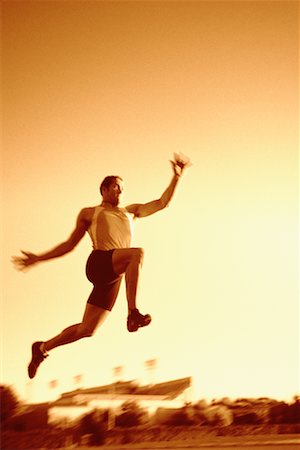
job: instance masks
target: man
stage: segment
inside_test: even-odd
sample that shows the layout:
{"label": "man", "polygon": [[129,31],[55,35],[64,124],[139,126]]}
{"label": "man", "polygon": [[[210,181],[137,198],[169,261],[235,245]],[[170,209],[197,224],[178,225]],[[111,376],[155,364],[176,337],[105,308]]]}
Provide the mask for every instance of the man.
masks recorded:
{"label": "man", "polygon": [[159,199],[143,204],[132,204],[124,208],[119,206],[123,187],[122,179],[118,176],[109,176],[104,179],[100,187],[102,202],[99,206],[83,208],[78,216],[75,229],[67,240],[46,253],[38,255],[22,251],[23,256],[13,258],[16,267],[22,270],[37,263],[62,256],[73,250],[87,231],[92,239],[93,250],[87,261],[86,274],[94,286],[93,290],[88,299],[82,321],[63,330],[60,334],[45,342],[39,341],[32,344],[32,358],[28,367],[29,378],[34,378],[38,368],[42,361],[48,356],[48,352],[56,347],[93,335],[96,330],[112,309],[117,297],[123,275],[125,274],[126,292],[128,307],[127,328],[130,333],[136,331],[141,327],[149,325],[151,318],[150,314],[142,315],[136,307],[136,298],[140,271],[143,259],[143,248],[131,248],[132,223],[133,219],[149,216],[168,206],[173,196],[178,181],[184,170],[190,164],[188,159],[175,154],[175,161],[171,161],[173,172],[173,178],[167,188]]}

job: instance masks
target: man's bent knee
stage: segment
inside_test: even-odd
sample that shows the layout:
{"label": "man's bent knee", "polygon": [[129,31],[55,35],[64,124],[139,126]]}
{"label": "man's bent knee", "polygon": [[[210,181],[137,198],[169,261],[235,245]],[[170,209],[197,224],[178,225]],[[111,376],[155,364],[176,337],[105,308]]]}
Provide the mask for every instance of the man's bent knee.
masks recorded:
{"label": "man's bent knee", "polygon": [[132,248],[132,258],[136,261],[141,264],[143,262],[144,256],[144,252],[143,248]]}
{"label": "man's bent knee", "polygon": [[122,274],[126,272],[129,265],[133,262],[133,263],[141,265],[143,261],[144,254],[144,250],[141,248],[130,248],[126,249],[116,249],[113,254],[112,259],[113,269],[116,274]]}

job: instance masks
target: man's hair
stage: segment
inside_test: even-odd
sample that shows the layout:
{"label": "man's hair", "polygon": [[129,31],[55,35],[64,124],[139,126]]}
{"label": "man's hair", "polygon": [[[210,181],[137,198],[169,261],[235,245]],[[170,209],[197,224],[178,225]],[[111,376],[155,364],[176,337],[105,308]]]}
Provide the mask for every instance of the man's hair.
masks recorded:
{"label": "man's hair", "polygon": [[121,180],[122,182],[122,178],[118,176],[109,176],[105,177],[100,186],[100,190],[101,196],[103,193],[103,188],[107,188],[108,189],[112,183],[113,183],[117,180]]}

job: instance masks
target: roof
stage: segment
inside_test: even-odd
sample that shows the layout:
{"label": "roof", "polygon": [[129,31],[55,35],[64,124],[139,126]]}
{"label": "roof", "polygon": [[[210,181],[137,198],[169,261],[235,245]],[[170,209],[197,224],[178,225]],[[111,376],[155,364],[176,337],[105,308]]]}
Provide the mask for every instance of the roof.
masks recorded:
{"label": "roof", "polygon": [[139,396],[148,397],[152,399],[156,397],[159,398],[163,398],[171,400],[176,398],[188,388],[191,386],[191,377],[187,377],[157,384],[140,386],[134,381],[118,382],[107,385],[83,389],[79,389],[64,393],[63,393],[59,399],[52,403],[52,406],[66,406],[78,404],[77,400],[79,396],[87,401],[89,397],[92,400],[94,396],[98,398],[102,395],[104,397],[113,395],[116,397],[125,395],[134,397]]}

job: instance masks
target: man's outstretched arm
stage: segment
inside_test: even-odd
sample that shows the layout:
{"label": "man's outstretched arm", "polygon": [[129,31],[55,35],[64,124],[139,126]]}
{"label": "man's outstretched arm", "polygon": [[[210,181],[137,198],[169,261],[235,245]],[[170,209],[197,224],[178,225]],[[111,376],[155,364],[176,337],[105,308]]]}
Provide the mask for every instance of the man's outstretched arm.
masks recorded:
{"label": "man's outstretched arm", "polygon": [[136,217],[145,217],[155,213],[163,209],[168,206],[173,196],[180,177],[182,176],[184,169],[190,165],[189,160],[183,160],[176,158],[175,154],[175,161],[171,161],[174,174],[171,181],[169,185],[160,198],[156,200],[143,204],[133,204],[126,207],[126,209]]}
{"label": "man's outstretched arm", "polygon": [[18,257],[13,257],[12,260],[17,269],[23,270],[30,266],[39,262],[44,261],[62,256],[71,251],[72,251],[82,238],[88,228],[89,224],[86,218],[86,209],[83,209],[79,214],[77,220],[76,226],[74,230],[68,239],[64,242],[58,245],[51,250],[42,254],[38,255],[28,252],[21,250],[24,256]]}

